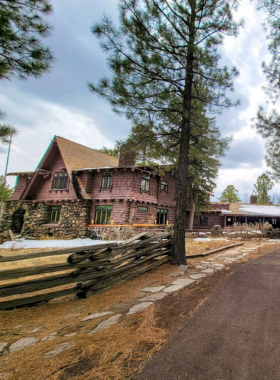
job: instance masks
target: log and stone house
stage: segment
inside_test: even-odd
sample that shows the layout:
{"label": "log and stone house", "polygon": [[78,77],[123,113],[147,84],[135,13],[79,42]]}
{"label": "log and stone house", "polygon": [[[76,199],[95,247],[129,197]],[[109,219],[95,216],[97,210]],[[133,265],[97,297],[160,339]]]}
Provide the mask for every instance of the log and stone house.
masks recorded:
{"label": "log and stone house", "polygon": [[8,173],[17,177],[15,191],[6,203],[0,230],[5,231],[10,229],[15,233],[37,237],[41,235],[55,236],[82,237],[91,236],[94,226],[108,224],[150,224],[165,225],[173,222],[175,205],[176,173],[173,169],[161,175],[151,168],[135,165],[135,155],[131,152],[121,154],[119,159],[55,135],[35,172]]}

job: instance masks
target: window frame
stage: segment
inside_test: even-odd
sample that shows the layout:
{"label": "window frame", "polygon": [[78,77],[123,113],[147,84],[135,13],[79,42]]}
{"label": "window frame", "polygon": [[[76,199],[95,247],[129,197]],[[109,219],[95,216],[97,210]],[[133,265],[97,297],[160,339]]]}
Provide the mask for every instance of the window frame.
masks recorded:
{"label": "window frame", "polygon": [[138,206],[138,211],[141,212],[148,212],[148,206]]}
{"label": "window frame", "polygon": [[95,216],[94,221],[95,223],[93,224],[109,224],[110,222],[113,210],[113,206],[100,205],[95,207],[95,212],[94,216]]}
{"label": "window frame", "polygon": [[[69,176],[67,172],[61,171],[63,172],[54,172],[53,177],[51,190],[67,190],[68,188],[68,186]],[[59,187],[55,187],[56,181],[57,180]],[[63,186],[66,185],[64,186],[66,187],[61,187],[61,181],[63,185]],[[61,175],[62,174],[64,175]]]}
{"label": "window frame", "polygon": [[161,183],[161,191],[168,191],[168,181],[164,180],[162,180]]}
{"label": "window frame", "polygon": [[[61,216],[61,212],[62,206],[51,206],[50,211],[49,223],[52,224],[59,224],[59,223]],[[55,214],[54,221],[52,217],[54,213]],[[58,218],[57,216],[58,214]],[[55,210],[56,209],[58,210]]]}
{"label": "window frame", "polygon": [[[208,216],[200,216],[199,219],[199,225],[203,225],[201,226],[205,225],[204,226],[209,224],[209,221]],[[205,222],[201,222],[203,221],[205,220]]]}
{"label": "window frame", "polygon": [[157,208],[156,210],[157,214],[156,221],[157,221],[157,225],[165,225],[167,224],[168,216],[168,209]]}
{"label": "window frame", "polygon": [[142,191],[149,192],[150,190],[150,183],[151,177],[148,175],[142,174],[141,181],[140,190]]}
{"label": "window frame", "polygon": [[111,189],[112,185],[113,172],[103,172],[102,175],[101,189]]}

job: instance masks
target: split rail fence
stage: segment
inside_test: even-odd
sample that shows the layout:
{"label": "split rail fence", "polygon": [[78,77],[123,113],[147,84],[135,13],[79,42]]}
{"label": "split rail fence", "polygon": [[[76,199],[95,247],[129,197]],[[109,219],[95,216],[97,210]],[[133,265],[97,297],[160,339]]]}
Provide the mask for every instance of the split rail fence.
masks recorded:
{"label": "split rail fence", "polygon": [[[23,298],[4,300],[0,303],[0,309],[7,309],[35,304],[48,301],[52,299],[76,293],[77,297],[84,298],[107,289],[116,284],[146,272],[171,260],[170,254],[171,250],[172,237],[170,233],[151,236],[144,232],[120,244],[114,242],[76,248],[72,248],[54,251],[34,253],[4,257],[0,257],[0,283],[9,280],[9,283],[0,285],[0,298],[23,295]],[[59,263],[11,269],[1,270],[1,263],[30,259],[64,255],[69,254],[64,263]],[[48,293],[27,295],[31,293],[59,287],[67,286],[63,289],[55,289]],[[29,276],[45,275],[38,278],[28,279]],[[74,284],[73,288],[68,286]],[[10,280],[17,280],[11,283]],[[54,272],[64,272],[59,274]]]}

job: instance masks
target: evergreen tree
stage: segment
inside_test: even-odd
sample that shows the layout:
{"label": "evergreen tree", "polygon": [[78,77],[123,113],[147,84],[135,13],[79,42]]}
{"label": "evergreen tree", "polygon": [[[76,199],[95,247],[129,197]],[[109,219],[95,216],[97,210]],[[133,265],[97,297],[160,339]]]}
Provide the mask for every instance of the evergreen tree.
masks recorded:
{"label": "evergreen tree", "polygon": [[[271,54],[271,60],[269,64],[262,62],[262,67],[267,80],[265,88],[267,96],[273,103],[278,99],[280,92],[280,0],[258,0],[259,9],[262,9],[266,15],[264,24],[268,41],[269,43],[268,48]],[[266,154],[265,158],[267,164],[271,169],[270,175],[276,180],[280,180],[280,156],[279,152],[280,144],[280,116],[277,110],[273,109],[270,114],[266,113],[263,107],[259,107],[256,119],[254,121],[254,126],[257,130],[266,140]]]}
{"label": "evergreen tree", "polygon": [[4,144],[8,144],[10,140],[10,136],[12,135],[16,135],[17,133],[16,129],[12,127],[11,126],[6,124],[2,124],[1,126],[0,124],[0,141]]}
{"label": "evergreen tree", "polygon": [[277,181],[280,181],[280,117],[277,111],[273,110],[268,116],[263,108],[264,107],[259,107],[258,113],[255,122],[254,126],[261,135],[266,141],[266,152],[265,157],[266,163],[271,169],[268,173],[271,177]]}
{"label": "evergreen tree", "polygon": [[100,152],[110,155],[114,157],[119,158],[120,150],[119,146],[117,146],[117,143],[115,147],[116,148],[107,148],[103,146],[102,149],[99,150]]}
{"label": "evergreen tree", "polygon": [[241,200],[238,196],[238,191],[239,190],[235,189],[234,185],[228,185],[223,191],[220,198],[219,199],[220,202],[227,202],[234,203],[241,202]]}
{"label": "evergreen tree", "polygon": [[0,204],[2,201],[6,201],[12,194],[14,190],[15,189],[10,189],[10,186],[5,183],[4,180],[4,175],[0,176]]}
{"label": "evergreen tree", "polygon": [[188,174],[191,141],[198,141],[203,133],[203,126],[200,122],[201,112],[197,112],[198,104],[202,105],[207,113],[219,111],[234,104],[226,97],[226,90],[233,88],[232,80],[237,74],[237,70],[218,66],[220,56],[216,48],[222,43],[224,35],[237,36],[239,23],[233,21],[232,13],[237,7],[239,1],[213,0],[119,0],[121,28],[116,28],[110,19],[106,17],[92,28],[93,33],[102,40],[101,46],[108,55],[108,64],[113,73],[113,79],[102,78],[98,85],[89,84],[92,91],[109,100],[115,112],[122,114],[132,120],[135,125],[150,125],[150,130],[158,137],[173,140],[170,149],[179,147],[177,199],[175,214],[172,262],[176,265],[185,263],[185,238]]}
{"label": "evergreen tree", "polygon": [[49,69],[53,56],[49,48],[43,45],[41,39],[47,36],[50,31],[50,26],[43,20],[42,16],[47,15],[53,10],[49,0],[1,0],[0,5],[0,79],[8,79],[13,75],[17,75],[20,79],[25,79],[29,76],[39,76]]}
{"label": "evergreen tree", "polygon": [[[49,35],[51,29],[49,25],[43,20],[42,16],[52,13],[52,7],[49,0],[1,0],[0,5],[0,80],[9,79],[14,75],[21,79],[25,79],[30,76],[38,77],[48,70],[53,60],[53,55],[48,47],[44,46],[41,39]],[[0,125],[0,138],[3,143],[7,142],[10,135],[17,132],[13,127],[4,124]],[[0,118],[4,115],[0,112]]]}
{"label": "evergreen tree", "polygon": [[273,181],[271,181],[271,180],[267,174],[264,173],[256,179],[258,180],[254,186],[255,188],[254,193],[257,195],[259,204],[270,204],[272,203],[270,198],[268,194],[268,191],[272,189],[274,185]]}

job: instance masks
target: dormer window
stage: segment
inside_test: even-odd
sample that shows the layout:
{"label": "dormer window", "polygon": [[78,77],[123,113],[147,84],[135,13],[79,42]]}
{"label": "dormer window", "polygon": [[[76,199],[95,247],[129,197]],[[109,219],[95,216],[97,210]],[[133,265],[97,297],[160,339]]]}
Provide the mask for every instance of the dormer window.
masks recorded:
{"label": "dormer window", "polygon": [[110,189],[112,185],[112,179],[113,173],[111,172],[103,172],[102,177],[102,189]]}
{"label": "dormer window", "polygon": [[141,186],[141,190],[144,191],[149,191],[150,187],[150,176],[146,175],[142,175]]}
{"label": "dormer window", "polygon": [[55,172],[54,175],[52,185],[52,189],[67,189],[68,187],[68,174],[65,172]]}

